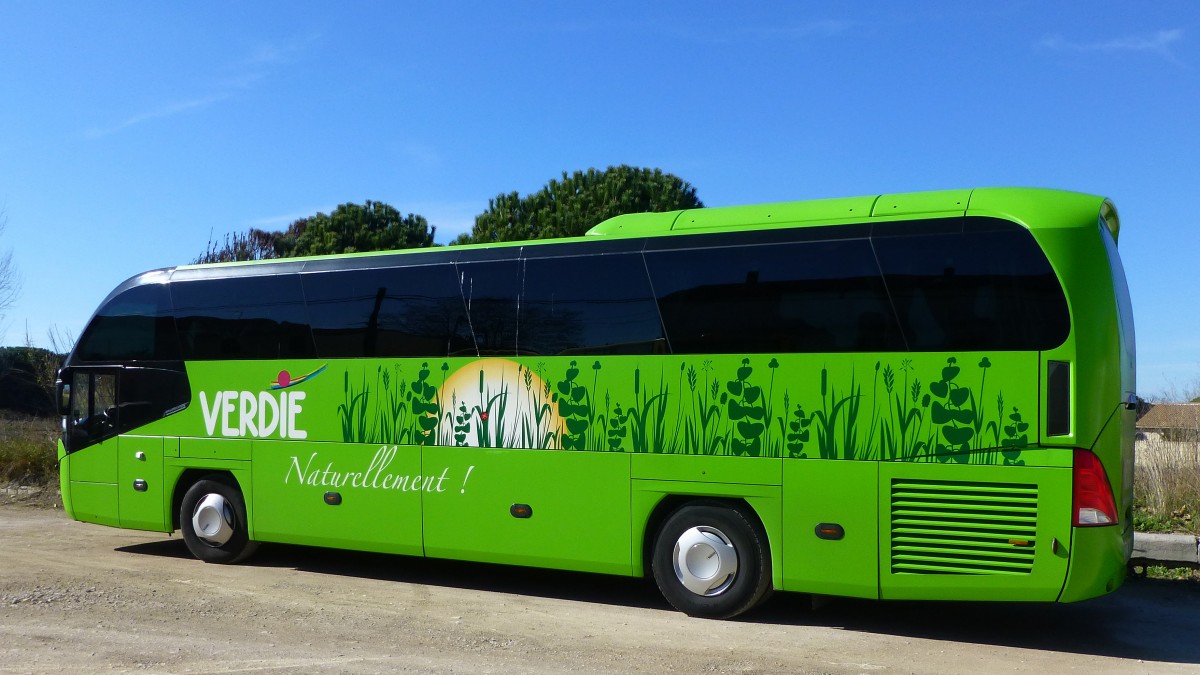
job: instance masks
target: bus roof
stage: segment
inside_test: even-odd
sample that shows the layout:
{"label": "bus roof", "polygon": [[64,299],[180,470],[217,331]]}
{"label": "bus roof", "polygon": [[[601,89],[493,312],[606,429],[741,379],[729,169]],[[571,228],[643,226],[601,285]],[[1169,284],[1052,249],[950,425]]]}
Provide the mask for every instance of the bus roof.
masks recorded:
{"label": "bus roof", "polygon": [[871,196],[694,209],[660,213],[627,214],[608,219],[587,231],[589,236],[645,236],[672,232],[729,229],[750,229],[779,226],[797,227],[842,224],[890,218],[918,219],[962,215],[996,216],[1012,220],[1032,229],[1073,225],[1093,226],[1097,215],[1103,214],[1115,238],[1119,229],[1115,208],[1105,198],[1076,192],[1033,188],[980,188],[973,189],[891,194]]}
{"label": "bus roof", "polygon": [[[1113,203],[1102,197],[1069,191],[1034,188],[978,188],[972,189],[889,194],[859,197],[812,200],[620,215],[601,222],[588,231],[584,237],[626,238],[668,235],[674,233],[749,230],[779,227],[812,227],[893,220],[908,220],[969,215],[998,217],[1013,221],[1031,229],[1094,226],[1097,216],[1103,217],[1115,239],[1119,231],[1119,223]],[[183,265],[173,268],[179,270],[286,264],[333,258],[429,253],[429,248],[421,248],[269,260]],[[449,248],[463,250],[535,245],[583,239],[565,238],[552,240],[512,241],[464,245]]]}

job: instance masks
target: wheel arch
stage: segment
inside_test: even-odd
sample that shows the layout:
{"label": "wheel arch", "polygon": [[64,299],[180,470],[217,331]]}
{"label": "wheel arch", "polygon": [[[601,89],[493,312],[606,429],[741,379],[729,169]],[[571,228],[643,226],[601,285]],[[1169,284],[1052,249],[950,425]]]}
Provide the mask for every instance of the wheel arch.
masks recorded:
{"label": "wheel arch", "polygon": [[[175,481],[172,495],[171,518],[172,528],[177,531],[180,527],[180,513],[184,496],[193,485],[202,480],[212,480],[222,482],[240,491],[245,505],[248,519],[250,519],[250,496],[246,488],[232,470],[211,468],[185,468]],[[247,527],[251,526],[248,521]]]}
{"label": "wheel arch", "polygon": [[690,616],[711,619],[733,618],[756,607],[774,591],[779,548],[771,545],[763,515],[754,503],[755,499],[738,496],[688,495],[672,495],[664,496],[652,511],[654,527],[647,527],[643,557],[649,556],[649,574],[669,604]]}
{"label": "wheel arch", "polygon": [[641,536],[640,571],[642,576],[650,577],[654,551],[654,544],[663,525],[675,512],[687,506],[696,505],[706,505],[738,509],[760,533],[766,543],[773,572],[779,567],[776,552],[779,548],[772,539],[771,532],[756,508],[744,497],[727,497],[691,494],[666,494],[655,504],[648,517]]}

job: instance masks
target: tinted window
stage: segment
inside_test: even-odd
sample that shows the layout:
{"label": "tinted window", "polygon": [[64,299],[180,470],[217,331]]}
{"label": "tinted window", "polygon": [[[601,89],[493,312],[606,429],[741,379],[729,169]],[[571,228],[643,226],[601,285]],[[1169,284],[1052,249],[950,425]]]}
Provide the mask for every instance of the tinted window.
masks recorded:
{"label": "tinted window", "polygon": [[298,275],[266,276],[200,280],[175,283],[171,285],[179,337],[185,360],[313,358],[315,354]]}
{"label": "tinted window", "polygon": [[87,370],[75,370],[71,376],[71,398],[67,426],[67,434],[64,438],[64,444],[72,451],[104,440],[117,434],[117,377],[115,372],[98,372]]}
{"label": "tinted window", "polygon": [[457,277],[456,281],[468,322],[468,326],[457,326],[454,336],[457,345],[469,340],[469,346],[452,350],[451,355],[515,355],[517,334],[517,300],[520,264],[518,260],[460,263],[455,266]]}
{"label": "tinted window", "polygon": [[645,256],[673,352],[679,353],[763,353],[883,351],[904,349],[868,239],[860,239],[649,252]]}
{"label": "tinted window", "polygon": [[176,362],[169,368],[144,368],[140,367],[106,368],[72,367],[63,375],[70,386],[69,406],[66,412],[66,433],[63,438],[66,449],[72,452],[119,434],[133,430],[186,407],[190,398],[189,384],[181,363]]}
{"label": "tinted window", "polygon": [[973,230],[970,219],[964,232],[875,237],[875,247],[900,322],[912,351],[1046,350],[1063,343],[1069,331],[1069,316],[1061,287],[1046,258],[1028,231],[1018,228],[985,231]]}
{"label": "tinted window", "polygon": [[120,374],[119,397],[119,427],[122,433],[135,429],[186,407],[190,399],[190,390],[187,377],[181,368],[177,370],[170,369],[124,368]]}
{"label": "tinted window", "polygon": [[665,342],[660,320],[641,256],[637,254],[609,255],[526,259],[519,319],[518,347],[521,354],[649,354],[665,352]]}
{"label": "tinted window", "polygon": [[72,356],[72,363],[116,363],[140,360],[171,360],[180,358],[170,308],[170,297],[165,284],[148,284],[131,288],[106,302],[97,312],[84,332]]}
{"label": "tinted window", "polygon": [[444,356],[473,348],[466,312],[453,264],[357,270],[305,274],[302,278],[318,353],[323,357],[421,356]]}

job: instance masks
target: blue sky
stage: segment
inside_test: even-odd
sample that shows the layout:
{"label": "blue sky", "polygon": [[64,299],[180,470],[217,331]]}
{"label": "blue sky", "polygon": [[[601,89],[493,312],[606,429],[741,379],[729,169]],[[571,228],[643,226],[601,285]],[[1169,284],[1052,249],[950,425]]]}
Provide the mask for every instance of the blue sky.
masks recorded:
{"label": "blue sky", "polygon": [[661,168],[692,183],[707,206],[995,185],[1054,187],[1110,196],[1123,218],[1122,251],[1135,305],[1141,394],[1186,389],[1200,381],[1200,238],[1194,201],[1200,193],[1200,5],[1194,2],[790,3],[344,3],[65,3],[0,1],[0,208],[7,226],[0,238],[24,277],[21,297],[5,316],[0,344],[45,343],[48,327],[78,334],[97,304],[120,281],[144,270],[191,262],[213,238],[252,227],[280,229],[299,217],[372,198],[429,218],[441,243],[466,230],[490,198],[505,191],[533,192],[564,171],[623,164]]}

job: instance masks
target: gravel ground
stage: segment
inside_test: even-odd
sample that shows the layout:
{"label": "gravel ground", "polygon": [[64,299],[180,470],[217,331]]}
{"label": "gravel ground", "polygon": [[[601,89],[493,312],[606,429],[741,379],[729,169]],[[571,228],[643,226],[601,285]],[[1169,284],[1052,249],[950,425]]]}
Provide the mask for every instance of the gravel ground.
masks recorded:
{"label": "gravel ground", "polygon": [[719,622],[688,618],[670,609],[648,581],[285,546],[263,546],[254,558],[239,566],[206,565],[190,558],[180,538],[70,522],[50,497],[0,504],[0,672],[421,672],[444,673],[702,672],[949,673],[972,672],[1200,672],[1200,589],[1193,583],[1135,579],[1108,598],[1072,605],[832,601],[813,611],[809,597],[778,593],[767,605],[739,621]]}

